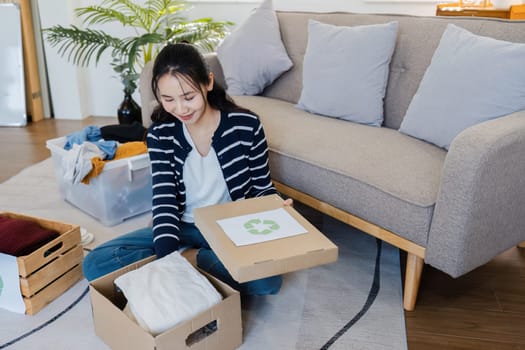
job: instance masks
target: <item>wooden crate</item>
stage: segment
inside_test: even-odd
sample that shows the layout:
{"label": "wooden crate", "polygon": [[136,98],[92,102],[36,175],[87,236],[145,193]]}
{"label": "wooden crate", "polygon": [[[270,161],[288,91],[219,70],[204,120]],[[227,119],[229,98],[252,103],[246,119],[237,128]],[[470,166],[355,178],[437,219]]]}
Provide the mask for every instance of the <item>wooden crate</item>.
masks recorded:
{"label": "wooden crate", "polygon": [[28,255],[17,257],[21,291],[26,308],[26,314],[31,315],[35,314],[77,282],[83,278],[82,270],[83,250],[80,243],[81,239],[79,226],[10,212],[2,212],[0,216],[16,219],[22,219],[34,221],[44,228],[58,232],[60,236]]}

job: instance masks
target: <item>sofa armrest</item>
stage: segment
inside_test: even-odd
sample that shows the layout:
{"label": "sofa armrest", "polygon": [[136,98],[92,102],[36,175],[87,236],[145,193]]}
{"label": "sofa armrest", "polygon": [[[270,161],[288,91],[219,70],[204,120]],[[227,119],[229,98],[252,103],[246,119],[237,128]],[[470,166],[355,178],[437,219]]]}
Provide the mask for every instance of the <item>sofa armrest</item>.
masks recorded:
{"label": "sofa armrest", "polygon": [[[146,128],[151,124],[151,115],[158,103],[151,89],[151,85],[153,61],[149,61],[142,70],[139,80],[139,90],[143,124]],[[214,74],[215,80],[224,87],[226,88],[224,74],[216,53],[205,53],[204,57],[210,69]]]}
{"label": "sofa armrest", "polygon": [[500,253],[525,240],[525,110],[504,117],[482,123],[468,128],[455,138],[446,157],[440,187],[429,234],[425,260],[431,265],[449,274],[453,277],[457,277],[489,261]]}

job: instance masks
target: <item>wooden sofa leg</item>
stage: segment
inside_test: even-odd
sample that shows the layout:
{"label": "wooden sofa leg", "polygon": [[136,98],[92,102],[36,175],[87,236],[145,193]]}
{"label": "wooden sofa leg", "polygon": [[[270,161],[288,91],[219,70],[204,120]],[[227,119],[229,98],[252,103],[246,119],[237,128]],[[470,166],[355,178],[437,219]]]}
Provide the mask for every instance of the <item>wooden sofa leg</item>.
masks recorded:
{"label": "wooden sofa leg", "polygon": [[424,260],[421,258],[411,253],[407,253],[407,259],[405,275],[404,296],[404,309],[407,311],[413,311],[415,307],[420,281],[424,264]]}
{"label": "wooden sofa leg", "polygon": [[524,241],[520,243],[519,242],[518,247],[523,248],[525,248],[525,241]]}

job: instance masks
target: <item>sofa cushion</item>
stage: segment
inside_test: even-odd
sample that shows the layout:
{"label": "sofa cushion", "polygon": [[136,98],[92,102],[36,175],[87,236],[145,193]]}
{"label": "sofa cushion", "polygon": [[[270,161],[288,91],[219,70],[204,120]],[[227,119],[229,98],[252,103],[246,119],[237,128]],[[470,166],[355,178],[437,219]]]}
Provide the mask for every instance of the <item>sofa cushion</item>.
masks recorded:
{"label": "sofa cushion", "polygon": [[382,24],[350,27],[332,25],[310,20],[308,26],[308,40],[303,65],[303,83],[301,95],[297,106],[309,112],[375,126],[380,126],[383,121],[383,103],[389,71],[389,65],[396,41],[398,22],[393,22]]}
{"label": "sofa cushion", "polygon": [[431,62],[409,107],[399,130],[404,133],[427,141],[447,149],[454,138],[462,131],[468,127],[481,122],[500,117],[525,108],[525,70],[523,66],[525,59],[525,44],[519,44],[476,35],[453,24],[449,24],[434,54]]}
{"label": "sofa cushion", "polygon": [[399,24],[397,42],[390,66],[389,79],[385,97],[383,126],[398,129],[410,103],[429,64],[441,37],[448,23],[454,23],[476,34],[516,42],[525,42],[525,32],[522,21],[511,21],[468,17],[420,16],[380,14],[346,13],[342,12],[324,13],[277,11],[282,40],[287,52],[293,63],[293,67],[282,75],[272,84],[265,89],[264,96],[281,99],[297,104],[301,93],[303,62],[303,58],[307,43],[307,28],[309,19],[340,26],[353,26],[386,23],[396,20]]}
{"label": "sofa cushion", "polygon": [[258,114],[264,127],[270,150],[270,167],[274,179],[395,232],[403,232],[408,239],[424,246],[441,178],[441,172],[446,154],[444,150],[428,143],[409,137],[389,128],[374,128],[359,124],[315,115],[296,108],[292,103],[260,96],[239,96],[234,99],[240,105],[248,108]]}
{"label": "sofa cushion", "polygon": [[266,86],[270,84],[280,75],[291,67],[292,63],[281,40],[278,21],[273,6],[272,0],[265,0],[259,7],[254,10],[245,21],[221,42],[217,49],[217,54],[224,72],[228,93],[232,95],[253,95],[261,93]]}

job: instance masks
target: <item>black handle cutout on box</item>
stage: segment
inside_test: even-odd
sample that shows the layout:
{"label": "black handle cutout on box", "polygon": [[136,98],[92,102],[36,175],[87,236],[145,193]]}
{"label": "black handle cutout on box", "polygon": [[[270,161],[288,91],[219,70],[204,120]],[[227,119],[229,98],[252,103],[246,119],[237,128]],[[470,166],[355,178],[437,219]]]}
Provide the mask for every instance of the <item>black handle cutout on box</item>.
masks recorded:
{"label": "black handle cutout on box", "polygon": [[205,338],[209,336],[218,330],[218,327],[217,320],[214,320],[189,335],[186,339],[186,344],[187,346],[191,346],[194,344],[199,342]]}
{"label": "black handle cutout on box", "polygon": [[59,243],[45,251],[44,253],[44,257],[46,257],[50,255],[54,252],[58,250],[63,246],[63,242],[61,242]]}

